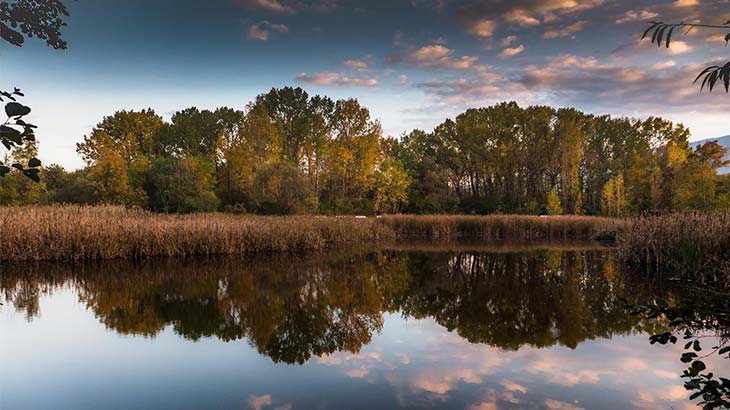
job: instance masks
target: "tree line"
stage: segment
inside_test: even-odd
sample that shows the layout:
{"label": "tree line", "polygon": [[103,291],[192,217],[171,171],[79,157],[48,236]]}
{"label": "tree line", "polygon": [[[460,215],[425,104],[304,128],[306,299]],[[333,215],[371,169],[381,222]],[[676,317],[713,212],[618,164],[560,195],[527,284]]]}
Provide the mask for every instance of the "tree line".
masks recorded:
{"label": "tree line", "polygon": [[[283,87],[258,96],[242,110],[227,108],[201,110],[193,107],[175,113],[168,123],[152,110],[120,111],[103,119],[76,147],[87,167],[69,172],[56,164],[41,169],[42,184],[36,184],[14,171],[0,180],[0,203],[7,205],[55,203],[118,204],[171,213],[181,212],[222,211],[270,214],[316,213],[326,214],[427,213],[456,213],[599,214],[622,216],[650,210],[703,209],[730,205],[730,178],[717,176],[717,169],[725,164],[723,147],[713,141],[691,150],[688,129],[657,117],[643,120],[590,115],[577,110],[535,106],[524,108],[512,102],[467,111],[438,125],[431,133],[416,129],[400,138],[384,137],[380,123],[356,99],[334,100],[319,95],[311,96],[300,88]],[[10,160],[19,162],[37,156],[37,143],[10,152]]]}

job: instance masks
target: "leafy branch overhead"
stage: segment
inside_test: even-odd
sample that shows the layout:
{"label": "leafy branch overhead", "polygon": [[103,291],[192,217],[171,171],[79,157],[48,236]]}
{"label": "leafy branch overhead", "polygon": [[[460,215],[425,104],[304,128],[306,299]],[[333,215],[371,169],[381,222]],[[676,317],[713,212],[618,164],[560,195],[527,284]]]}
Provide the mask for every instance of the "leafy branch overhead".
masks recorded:
{"label": "leafy branch overhead", "polygon": [[0,2],[0,38],[20,48],[24,43],[24,35],[30,38],[34,37],[46,41],[47,45],[55,49],[67,49],[67,42],[63,40],[61,30],[66,24],[62,19],[69,16],[67,9],[60,0],[18,0],[10,4],[5,1]]}
{"label": "leafy branch overhead", "polygon": [[[724,37],[726,44],[730,43],[730,20],[721,25],[691,24],[682,22],[678,23],[668,23],[652,21],[649,26],[644,32],[642,36],[642,40],[651,36],[651,42],[659,47],[665,46],[669,48],[671,42],[672,36],[676,31],[686,35],[695,28],[703,28],[729,31]],[[694,81],[695,84],[702,78],[701,89],[702,91],[706,86],[711,92],[720,80],[727,93],[730,91],[730,61],[723,65],[712,65],[707,67],[698,75]]]}
{"label": "leafy branch overhead", "polygon": [[[35,141],[35,135],[34,130],[38,127],[23,120],[32,110],[28,107],[16,101],[18,97],[24,96],[22,92],[17,88],[12,92],[0,91],[0,102],[8,101],[4,108],[7,119],[0,127],[0,142],[9,152],[24,145]],[[11,167],[16,169],[21,172],[29,178],[36,182],[40,181],[39,175],[40,171],[41,161],[36,158],[31,158],[27,164],[13,163],[10,167],[0,163],[0,177],[4,176],[11,171]]]}

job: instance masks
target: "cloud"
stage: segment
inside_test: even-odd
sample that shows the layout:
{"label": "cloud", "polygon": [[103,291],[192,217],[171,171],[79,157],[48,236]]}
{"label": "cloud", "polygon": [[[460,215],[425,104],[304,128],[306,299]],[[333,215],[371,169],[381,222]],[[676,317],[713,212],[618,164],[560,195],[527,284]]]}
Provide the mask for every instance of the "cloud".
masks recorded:
{"label": "cloud", "polygon": [[672,41],[668,50],[670,54],[675,55],[684,54],[692,51],[693,47],[684,41]]}
{"label": "cloud", "polygon": [[508,47],[509,46],[513,43],[518,40],[518,37],[514,35],[509,36],[505,37],[504,38],[500,40],[500,46],[504,47]]}
{"label": "cloud", "polygon": [[487,19],[483,19],[474,21],[469,29],[470,33],[482,38],[491,38],[493,35],[497,27],[497,24],[495,20]]}
{"label": "cloud", "polygon": [[420,66],[426,68],[456,69],[461,70],[469,69],[475,66],[479,58],[476,56],[470,56],[454,57],[452,50],[440,44],[433,44],[416,49],[410,53],[410,58]]}
{"label": "cloud", "polygon": [[368,69],[368,65],[366,62],[359,60],[346,60],[341,64],[345,67],[354,69],[359,70],[364,70]]}
{"label": "cloud", "polygon": [[307,11],[317,13],[329,13],[333,12],[339,8],[339,0],[325,0],[311,1],[287,0],[233,0],[239,5],[245,8],[267,14],[295,14],[303,11]]}
{"label": "cloud", "polygon": [[645,9],[639,11],[635,10],[631,10],[627,12],[620,18],[616,20],[616,24],[622,24],[630,22],[635,22],[639,21],[646,22],[658,16],[658,14]]}
{"label": "cloud", "polygon": [[519,54],[523,52],[525,48],[522,44],[518,46],[513,48],[506,48],[499,53],[498,57],[502,59],[506,59],[514,56]]}
{"label": "cloud", "polygon": [[540,20],[532,16],[526,11],[522,9],[514,9],[504,14],[505,20],[511,23],[515,23],[523,27],[529,27],[536,26],[541,24]]}
{"label": "cloud", "polygon": [[296,77],[297,80],[309,84],[321,86],[351,86],[372,87],[377,86],[379,82],[377,78],[371,77],[350,77],[334,72],[322,72],[311,75],[306,73],[302,73]]}
{"label": "cloud", "polygon": [[551,39],[568,36],[580,31],[584,30],[588,25],[588,21],[578,21],[578,22],[565,26],[558,28],[554,28],[546,31],[543,37],[546,39]]}
{"label": "cloud", "polygon": [[673,6],[679,8],[688,7],[692,7],[700,5],[700,1],[698,0],[678,0],[673,3]]}
{"label": "cloud", "polygon": [[247,37],[249,40],[266,41],[270,40],[271,32],[274,31],[284,33],[288,32],[288,28],[287,25],[271,23],[267,19],[256,24],[249,25],[247,32]]}
{"label": "cloud", "polygon": [[267,12],[278,14],[286,14],[293,13],[295,10],[291,7],[283,4],[278,0],[238,0],[239,4],[247,8]]}
{"label": "cloud", "polygon": [[[544,23],[556,22],[566,16],[570,16],[603,5],[605,0],[497,0],[485,2],[476,2],[460,8],[456,15],[463,22],[470,33],[484,38],[491,37],[500,21],[523,27],[534,27]],[[486,30],[478,30],[477,27],[482,27]]]}
{"label": "cloud", "polygon": [[654,64],[652,67],[653,70],[662,70],[674,67],[676,66],[676,62],[672,60],[667,60],[669,61],[666,61]]}

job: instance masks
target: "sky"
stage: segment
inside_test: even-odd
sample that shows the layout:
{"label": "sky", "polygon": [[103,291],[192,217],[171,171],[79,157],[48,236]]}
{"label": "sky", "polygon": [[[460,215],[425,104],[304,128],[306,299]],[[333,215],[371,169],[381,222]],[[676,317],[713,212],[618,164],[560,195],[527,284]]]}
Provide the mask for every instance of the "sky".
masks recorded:
{"label": "sky", "polygon": [[74,169],[84,166],[74,147],[105,116],[120,110],[151,108],[168,120],[175,111],[194,106],[202,109],[226,106],[243,109],[255,96],[274,87],[299,86],[311,93],[338,98],[358,98],[382,124],[385,134],[396,137],[415,128],[428,130],[470,107],[487,106],[504,101],[577,108],[588,113],[636,117],[661,116],[690,127],[693,140],[730,134],[730,96],[722,92],[702,93],[691,82],[706,65],[730,60],[721,31],[695,29],[686,35],[676,35],[669,50],[639,39],[649,20],[721,23],[730,20],[730,0],[501,0],[491,1],[427,0],[207,0],[65,0],[71,14],[63,33],[69,50],[56,51],[30,39],[23,48],[0,42],[0,89],[20,88],[27,94],[23,102],[34,109],[30,119],[39,126],[40,160]]}

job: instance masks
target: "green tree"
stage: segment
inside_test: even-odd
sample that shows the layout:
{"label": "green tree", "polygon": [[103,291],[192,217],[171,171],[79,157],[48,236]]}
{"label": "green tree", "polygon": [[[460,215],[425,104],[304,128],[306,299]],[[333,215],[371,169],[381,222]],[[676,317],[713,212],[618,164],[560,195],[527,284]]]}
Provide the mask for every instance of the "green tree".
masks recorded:
{"label": "green tree", "polygon": [[203,157],[185,157],[181,158],[163,157],[155,160],[152,164],[152,171],[150,177],[150,185],[148,189],[152,209],[160,212],[175,213],[206,212],[215,211],[218,207],[219,201],[215,193],[215,182],[214,177],[215,165],[210,159]]}
{"label": "green tree", "polygon": [[113,115],[104,118],[81,143],[77,144],[77,150],[89,167],[89,179],[94,182],[98,198],[105,203],[132,205],[145,205],[146,195],[142,189],[151,160],[157,156],[157,137],[164,124],[163,120],[152,109],[140,111],[118,111]]}

